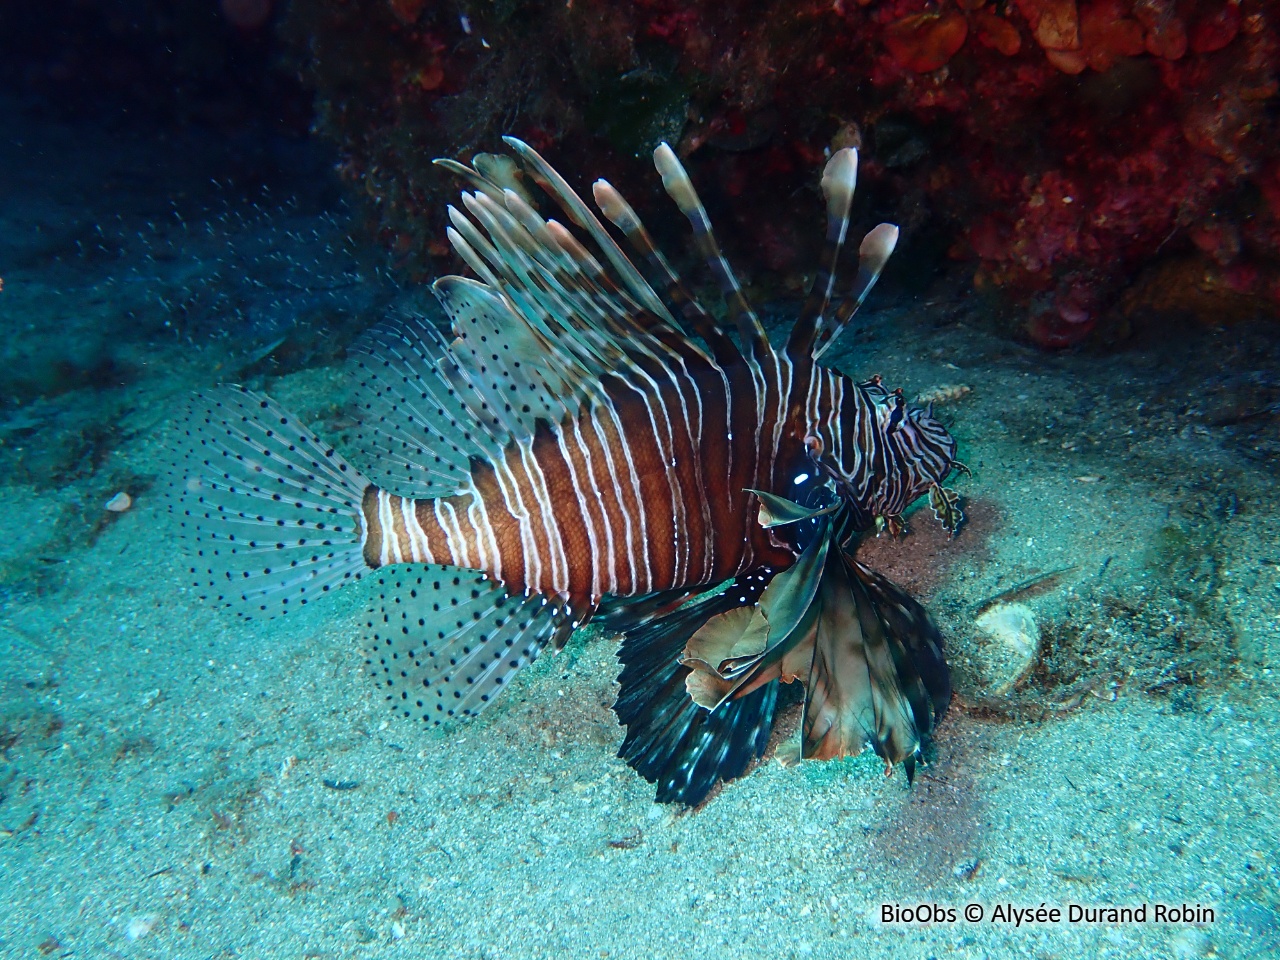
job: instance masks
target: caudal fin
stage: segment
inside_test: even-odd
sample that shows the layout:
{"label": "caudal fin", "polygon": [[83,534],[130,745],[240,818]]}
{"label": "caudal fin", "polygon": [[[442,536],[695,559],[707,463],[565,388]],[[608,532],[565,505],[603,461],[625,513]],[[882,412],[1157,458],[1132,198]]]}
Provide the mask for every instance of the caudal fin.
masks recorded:
{"label": "caudal fin", "polygon": [[227,606],[248,617],[271,617],[290,612],[367,571],[362,552],[365,533],[361,504],[368,480],[273,401],[240,386],[221,386],[191,396],[172,446],[167,495],[171,512],[178,518],[181,537],[188,541],[191,582],[202,598]]}

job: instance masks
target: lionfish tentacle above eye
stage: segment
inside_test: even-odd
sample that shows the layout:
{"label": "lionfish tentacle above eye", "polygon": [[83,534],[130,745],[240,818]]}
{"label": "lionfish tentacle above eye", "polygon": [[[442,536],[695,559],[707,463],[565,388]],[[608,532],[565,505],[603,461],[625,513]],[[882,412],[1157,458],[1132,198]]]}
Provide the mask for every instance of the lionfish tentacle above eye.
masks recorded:
{"label": "lionfish tentacle above eye", "polygon": [[[952,469],[956,443],[928,410],[914,409],[877,379],[858,383],[817,362],[866,297],[897,241],[897,227],[881,224],[862,240],[853,288],[835,311],[836,269],[847,237],[858,156],[840,150],[825,167],[828,234],[818,273],[784,350],[774,350],[723,255],[692,182],[668,144],[653,153],[665,190],[691,225],[697,251],[719,283],[736,339],[694,298],[622,195],[602,179],[591,188],[603,221],[536,150],[507,137],[515,157],[480,153],[471,164],[436,161],[466,184],[459,203],[449,208],[448,238],[475,277],[446,276],[433,285],[451,329],[412,318],[378,326],[350,350],[359,422],[346,443],[349,461],[265,397],[232,386],[193,398],[176,442],[169,497],[194,550],[190,570],[201,594],[255,616],[284,613],[374,569],[379,590],[367,617],[366,667],[395,713],[436,723],[482,711],[516,672],[603,608],[608,626],[625,633],[617,713],[628,729],[621,756],[658,786],[658,799],[696,805],[766,753],[783,682],[804,690],[803,755],[824,758],[870,748],[909,771],[950,696],[940,636],[918,604],[854,560],[855,536],[897,518],[926,492],[950,532],[962,519],[955,495],[941,486]],[[616,229],[649,275],[647,279],[613,238]]]}

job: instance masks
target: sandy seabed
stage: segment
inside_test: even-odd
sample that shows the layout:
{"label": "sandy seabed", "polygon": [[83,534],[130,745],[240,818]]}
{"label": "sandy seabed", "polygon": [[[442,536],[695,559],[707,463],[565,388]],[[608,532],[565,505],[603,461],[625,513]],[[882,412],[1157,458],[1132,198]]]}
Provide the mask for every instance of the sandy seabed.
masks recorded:
{"label": "sandy seabed", "polygon": [[[0,421],[0,891],[0,954],[16,957],[831,957],[1260,957],[1280,955],[1280,866],[1276,732],[1280,650],[1280,558],[1275,415],[1243,416],[1277,383],[1275,330],[1205,330],[1145,340],[1118,354],[1046,356],[979,331],[970,304],[898,301],[871,315],[833,361],[859,379],[877,372],[912,395],[946,385],[972,388],[939,408],[974,475],[958,482],[971,520],[952,542],[921,512],[902,541],[871,541],[862,558],[911,589],[934,611],[947,636],[959,694],[912,789],[871,758],[787,767],[772,758],[691,813],[653,804],[651,787],[614,755],[623,735],[612,713],[616,643],[588,630],[528,669],[482,718],[432,733],[386,717],[359,655],[365,583],[285,619],[252,624],[200,604],[185,588],[180,553],[156,483],[174,401],[188,388],[235,376],[259,386],[340,442],[350,392],[340,365],[317,344],[421,303],[421,291],[391,291],[356,250],[313,242],[340,223],[332,201],[263,209],[200,198],[207,169],[156,181],[142,174],[157,156],[103,139],[93,172],[55,162],[83,131],[48,129],[17,138],[7,126],[0,197],[0,321],[10,394]],[[1031,607],[1044,635],[1033,672],[1008,695],[988,696],[973,617],[996,599]],[[246,283],[225,257],[251,243],[307,267]],[[338,291],[278,318],[270,306],[308,284]],[[174,195],[191,201],[181,226],[159,222]],[[1134,912],[1072,921],[1072,907]],[[122,514],[102,507],[121,488],[135,500]],[[229,301],[242,311],[241,327],[217,319]]]}

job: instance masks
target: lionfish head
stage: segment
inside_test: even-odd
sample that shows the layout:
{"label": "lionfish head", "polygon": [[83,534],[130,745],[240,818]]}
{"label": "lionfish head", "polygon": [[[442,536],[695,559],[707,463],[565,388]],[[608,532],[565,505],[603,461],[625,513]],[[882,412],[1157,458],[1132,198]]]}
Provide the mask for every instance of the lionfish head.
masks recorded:
{"label": "lionfish head", "polygon": [[[819,459],[817,465],[833,482],[834,488],[853,514],[862,519],[864,527],[883,522],[895,530],[906,507],[927,493],[932,501],[954,502],[954,496],[941,487],[956,466],[957,442],[933,412],[932,403],[922,408],[907,403],[901,390],[888,390],[878,378],[858,384],[844,377],[845,401],[834,420],[837,428],[832,456]],[[954,531],[962,518],[938,509],[934,502],[935,511],[948,529]]]}
{"label": "lionfish head", "polygon": [[[899,391],[891,391],[877,378],[860,383],[829,369],[829,394],[806,414],[805,456],[796,465],[791,499],[817,507],[824,498],[840,497],[856,527],[866,529],[880,518],[893,525],[913,500],[929,492],[942,521],[952,530],[961,520],[954,496],[940,487],[953,468],[956,442],[930,409],[910,406]],[[856,274],[842,295],[837,298],[837,264],[849,232],[851,203],[857,181],[858,157],[856,150],[842,149],[829,158],[820,183],[827,205],[827,236],[814,281],[788,340],[787,352],[793,359],[819,361],[850,323],[876,283],[899,238],[899,227],[885,222],[873,227],[859,243]]]}

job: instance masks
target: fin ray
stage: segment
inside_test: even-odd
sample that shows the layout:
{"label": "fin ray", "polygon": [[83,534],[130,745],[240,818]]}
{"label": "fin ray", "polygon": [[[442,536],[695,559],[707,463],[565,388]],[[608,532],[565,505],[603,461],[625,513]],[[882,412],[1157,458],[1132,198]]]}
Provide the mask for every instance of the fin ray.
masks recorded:
{"label": "fin ray", "polygon": [[386,570],[377,576],[378,596],[367,618],[366,666],[393,712],[437,725],[457,717],[472,716],[486,708],[519,670],[536,659],[556,637],[572,627],[567,610],[538,596],[510,596],[502,586],[478,571],[434,565],[407,564]]}
{"label": "fin ray", "polygon": [[695,244],[715,277],[725,299],[729,317],[737,326],[744,345],[758,361],[767,355],[770,349],[767,337],[759,318],[747,301],[736,277],[718,245],[708,216],[687,173],[675,153],[667,143],[663,142],[653,151],[654,162],[664,188],[693,228]]}
{"label": "fin ray", "polygon": [[636,251],[650,266],[651,273],[664,279],[667,299],[690,324],[691,328],[709,344],[720,363],[731,363],[741,358],[736,346],[720,329],[711,315],[689,291],[681,278],[655,244],[634,209],[608,181],[602,179],[593,183],[593,195],[600,210],[624,235]]}
{"label": "fin ray", "polygon": [[501,454],[501,444],[474,421],[473,415],[439,367],[439,354],[429,346],[440,338],[432,326],[419,319],[406,319],[376,326],[349,349],[353,373],[359,385],[354,397],[360,417],[352,442],[380,486],[403,496],[432,497],[453,495],[468,485],[471,458],[491,459]]}
{"label": "fin ray", "polygon": [[828,223],[824,247],[812,287],[803,305],[788,342],[788,353],[794,357],[805,356],[811,353],[817,335],[822,327],[835,285],[837,263],[847,235],[851,205],[857,181],[858,153],[855,149],[845,148],[834,153],[825,166],[820,185],[827,203]]}
{"label": "fin ray", "polygon": [[534,174],[535,178],[560,205],[574,223],[588,232],[610,261],[629,290],[645,307],[670,324],[675,325],[675,320],[660,299],[609,235],[591,211],[557,171],[529,145],[513,137],[503,137],[504,141],[513,148]]}
{"label": "fin ray", "polygon": [[360,504],[369,480],[272,401],[243,387],[223,386],[190,397],[183,431],[174,440],[166,498],[179,523],[179,536],[195,542],[189,570],[200,596],[248,617],[281,615],[366,572],[362,552],[365,533]]}
{"label": "fin ray", "polygon": [[657,787],[657,801],[699,805],[718,782],[737,779],[761,756],[766,749],[776,713],[778,684],[771,682],[745,696],[723,703],[711,712],[693,702],[684,683],[691,670],[679,661],[688,639],[711,618],[755,603],[764,579],[743,577],[729,590],[688,603],[664,615],[650,616],[627,632],[617,655],[624,666],[619,678],[620,690],[614,709],[627,731],[618,755]]}
{"label": "fin ray", "polygon": [[852,289],[836,310],[833,323],[820,331],[813,353],[815,361],[821,357],[840,335],[866,299],[896,246],[899,236],[899,227],[883,222],[867,233],[859,247],[859,265]]}

